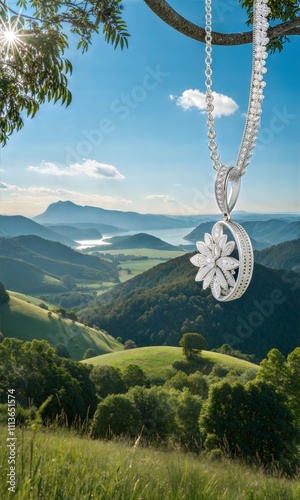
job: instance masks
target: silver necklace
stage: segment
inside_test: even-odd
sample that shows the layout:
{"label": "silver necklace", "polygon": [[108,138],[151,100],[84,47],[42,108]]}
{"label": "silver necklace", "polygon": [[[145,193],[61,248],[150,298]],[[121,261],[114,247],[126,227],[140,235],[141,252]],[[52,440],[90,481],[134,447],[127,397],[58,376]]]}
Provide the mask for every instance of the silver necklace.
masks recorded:
{"label": "silver necklace", "polygon": [[[217,172],[215,182],[215,195],[218,206],[223,216],[223,220],[216,223],[213,228],[211,235],[206,232],[203,242],[196,243],[199,253],[194,255],[190,260],[196,266],[200,268],[196,276],[195,281],[203,281],[203,290],[210,287],[213,295],[217,300],[224,302],[240,298],[249,286],[252,277],[254,262],[252,245],[249,236],[241,225],[231,220],[231,213],[237,201],[240,189],[241,178],[249,164],[257,138],[260,123],[261,107],[263,99],[263,90],[266,84],[263,80],[263,76],[266,72],[265,64],[267,56],[266,47],[268,42],[267,33],[269,25],[267,19],[270,10],[267,4],[268,0],[254,0],[253,11],[253,45],[252,68],[249,103],[245,127],[235,167],[225,165],[221,163],[217,144],[215,140],[216,136],[213,113],[214,107],[214,96],[212,90],[212,17],[211,0],[206,0],[206,35],[205,60],[206,107],[210,157],[213,162],[213,167]],[[227,235],[223,233],[223,227],[229,231],[235,240],[227,242]],[[230,257],[236,245],[239,259]]]}

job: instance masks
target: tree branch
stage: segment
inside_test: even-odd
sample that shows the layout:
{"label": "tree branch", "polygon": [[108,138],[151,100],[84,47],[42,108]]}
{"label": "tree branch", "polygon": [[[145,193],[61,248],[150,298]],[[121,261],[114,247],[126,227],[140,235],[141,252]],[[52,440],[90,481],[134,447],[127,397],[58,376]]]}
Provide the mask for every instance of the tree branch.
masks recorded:
{"label": "tree branch", "polygon": [[[181,33],[200,42],[205,42],[205,29],[189,21],[176,12],[165,0],[144,0],[150,9],[167,24]],[[237,33],[226,34],[212,31],[212,43],[216,45],[240,45],[250,43],[252,42],[252,31]],[[279,36],[296,35],[300,35],[300,17],[296,18],[268,29],[268,37],[271,39]]]}

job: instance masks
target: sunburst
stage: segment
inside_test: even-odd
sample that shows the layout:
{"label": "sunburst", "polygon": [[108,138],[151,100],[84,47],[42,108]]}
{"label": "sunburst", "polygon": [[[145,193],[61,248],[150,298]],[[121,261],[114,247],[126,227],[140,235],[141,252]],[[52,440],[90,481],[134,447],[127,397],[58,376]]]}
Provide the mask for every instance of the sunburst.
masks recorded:
{"label": "sunburst", "polygon": [[23,42],[23,34],[22,36],[23,27],[20,27],[20,13],[12,22],[10,16],[6,22],[2,19],[0,19],[1,22],[0,27],[0,44],[6,48],[6,52],[9,53],[11,49],[18,48]]}

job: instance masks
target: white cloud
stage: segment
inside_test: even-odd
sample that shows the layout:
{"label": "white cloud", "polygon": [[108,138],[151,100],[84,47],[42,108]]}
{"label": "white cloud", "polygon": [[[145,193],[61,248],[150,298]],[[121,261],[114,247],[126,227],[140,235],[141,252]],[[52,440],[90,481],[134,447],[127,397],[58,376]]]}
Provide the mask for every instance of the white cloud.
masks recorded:
{"label": "white cloud", "polygon": [[[172,100],[176,99],[176,104],[185,110],[187,110],[195,108],[199,110],[202,114],[206,113],[205,93],[204,93],[197,89],[187,89],[178,97],[170,96],[171,101]],[[230,97],[225,95],[214,92],[212,92],[214,99],[213,103],[214,109],[212,113],[214,117],[228,116],[231,115],[237,111],[238,107],[237,103]]]}
{"label": "white cloud", "polygon": [[82,164],[76,163],[69,166],[76,173],[83,173],[88,176],[91,177],[110,179],[124,179],[125,177],[112,165],[101,163],[95,160],[85,159]]}
{"label": "white cloud", "polygon": [[69,170],[59,168],[55,163],[43,161],[40,166],[28,166],[27,169],[28,171],[33,172],[40,174],[44,174],[58,176],[73,176],[77,174]]}
{"label": "white cloud", "polygon": [[0,182],[1,198],[1,213],[13,214],[20,213],[26,216],[33,216],[38,214],[45,210],[49,204],[62,200],[65,201],[70,200],[77,204],[99,207],[109,209],[121,210],[132,203],[132,200],[127,199],[117,196],[112,196],[100,195],[96,193],[86,193],[59,188],[51,188],[43,186],[31,186],[27,188],[7,184]]}
{"label": "white cloud", "polygon": [[174,198],[170,197],[169,195],[159,194],[153,194],[151,195],[147,195],[145,198],[149,200],[160,200],[165,203],[174,203],[179,201]]}
{"label": "white cloud", "polygon": [[3,182],[0,182],[0,189],[4,189],[8,191],[18,191],[20,192],[25,190],[25,189],[15,185],[11,185]]}
{"label": "white cloud", "polygon": [[55,176],[78,176],[82,174],[90,177],[108,179],[124,179],[125,177],[112,165],[101,163],[95,160],[85,159],[82,163],[78,163],[72,164],[67,168],[61,168],[54,163],[50,162],[43,161],[40,166],[35,166],[29,165],[27,168],[28,171],[37,173]]}

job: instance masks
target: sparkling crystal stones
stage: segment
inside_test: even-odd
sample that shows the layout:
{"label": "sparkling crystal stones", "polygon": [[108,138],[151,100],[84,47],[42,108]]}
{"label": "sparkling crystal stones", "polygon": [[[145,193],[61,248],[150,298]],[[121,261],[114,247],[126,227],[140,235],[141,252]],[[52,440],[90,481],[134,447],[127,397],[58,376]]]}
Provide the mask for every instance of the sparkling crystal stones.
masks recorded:
{"label": "sparkling crystal stones", "polygon": [[[191,259],[192,264],[200,268],[195,279],[197,281],[203,281],[203,289],[210,287],[213,295],[216,299],[223,302],[237,299],[243,295],[250,283],[253,271],[253,255],[252,246],[249,237],[244,229],[237,223],[229,221],[220,221],[215,224],[210,235],[206,233],[204,242],[197,242],[197,248],[199,253],[194,255]],[[227,242],[227,235],[223,233],[223,227],[227,228],[233,236],[235,241],[231,241]],[[239,256],[238,260],[231,256],[236,244]],[[238,270],[236,278],[234,278],[235,270]]]}
{"label": "sparkling crystal stones", "polygon": [[[240,175],[237,169],[233,167],[223,166],[218,170],[215,181],[215,194],[217,203],[221,211],[225,215],[229,215],[233,209],[237,200],[240,188]],[[229,187],[231,187],[230,192]]]}
{"label": "sparkling crystal stones", "polygon": [[266,46],[269,41],[267,36],[267,32],[269,25],[267,19],[270,9],[263,0],[254,0],[253,23],[253,51],[252,72],[248,110],[244,133],[237,160],[236,164],[241,176],[245,171],[251,158],[257,137],[260,123],[261,107],[263,98],[262,93],[266,84],[263,80],[263,75],[268,71],[265,67],[265,60],[268,55],[266,51]]}

